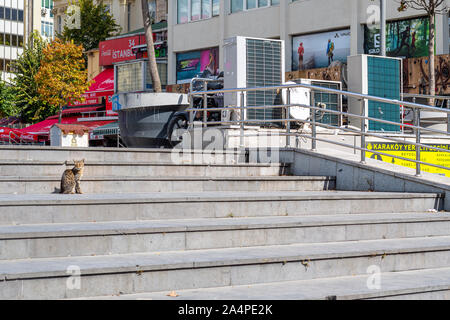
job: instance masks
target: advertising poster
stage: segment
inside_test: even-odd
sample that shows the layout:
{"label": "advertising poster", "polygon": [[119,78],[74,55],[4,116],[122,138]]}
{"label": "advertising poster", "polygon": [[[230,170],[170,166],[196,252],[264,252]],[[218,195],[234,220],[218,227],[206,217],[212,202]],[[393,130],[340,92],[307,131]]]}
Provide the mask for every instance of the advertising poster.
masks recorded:
{"label": "advertising poster", "polygon": [[176,70],[177,74],[177,84],[186,83],[190,81],[190,80],[198,75],[199,76],[206,70],[210,71],[212,75],[218,75],[219,63],[219,52],[218,48],[213,48],[211,49],[182,53],[177,54],[177,66]]}
{"label": "advertising poster", "polygon": [[335,31],[319,33],[307,35],[296,36],[292,38],[293,43],[292,62],[292,71],[319,68],[329,67],[334,61],[340,61],[345,63],[350,53],[350,29],[344,29]]}
{"label": "advertising poster", "polygon": [[[429,30],[429,20],[425,17],[419,18],[398,21],[388,22],[386,26],[386,52],[388,56],[395,57],[417,58],[418,57],[428,56]],[[377,55],[380,53],[380,30],[376,27],[369,27],[365,24],[364,41],[364,50],[366,54]]]}
{"label": "advertising poster", "polygon": [[[417,146],[403,143],[381,142],[372,142],[367,144],[367,149],[376,151],[391,155],[414,160],[416,159],[415,147]],[[441,166],[450,167],[450,153],[436,150],[424,147],[420,147],[421,151],[420,155],[421,161]],[[415,168],[416,164],[413,162],[384,155],[380,155],[369,151],[366,153],[366,157],[410,168]],[[421,171],[438,174],[444,176],[450,177],[450,170],[447,170],[435,167],[425,165],[421,165]],[[426,144],[429,146],[442,149],[450,150],[450,145],[446,144]]]}

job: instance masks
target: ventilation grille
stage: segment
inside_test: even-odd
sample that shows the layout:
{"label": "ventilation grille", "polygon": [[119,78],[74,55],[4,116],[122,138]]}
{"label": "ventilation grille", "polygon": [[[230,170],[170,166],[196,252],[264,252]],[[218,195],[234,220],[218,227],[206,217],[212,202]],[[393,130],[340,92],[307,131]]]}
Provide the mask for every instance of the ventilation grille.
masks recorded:
{"label": "ventilation grille", "polygon": [[[246,39],[247,55],[247,87],[272,86],[282,84],[282,56],[281,43],[277,41],[250,39]],[[272,105],[276,104],[276,91],[260,91],[248,92],[247,97],[247,106],[255,106]],[[281,119],[282,115],[281,108],[270,108],[268,109],[249,109],[247,112],[247,120],[262,120]],[[275,124],[280,125],[280,123]]]}

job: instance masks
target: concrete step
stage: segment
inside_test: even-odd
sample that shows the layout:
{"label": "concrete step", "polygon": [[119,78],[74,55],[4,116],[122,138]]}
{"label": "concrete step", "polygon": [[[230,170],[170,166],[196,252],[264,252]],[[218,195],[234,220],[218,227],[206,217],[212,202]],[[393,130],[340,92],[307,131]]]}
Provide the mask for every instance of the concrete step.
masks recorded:
{"label": "concrete step", "polygon": [[[244,163],[228,164],[179,164],[171,162],[107,161],[92,161],[88,159],[85,164],[84,177],[95,176],[180,176],[230,177],[233,176],[274,176],[285,175],[289,173],[289,165],[283,164],[248,164]],[[51,161],[32,161],[0,160],[0,176],[13,176],[26,177],[33,176],[37,177],[48,176],[61,177],[64,170],[73,167],[73,162]]]}
{"label": "concrete step", "polygon": [[61,147],[39,146],[0,146],[0,160],[43,161],[51,160],[60,162],[78,160],[84,158],[88,161],[95,161],[100,162],[107,161],[144,162],[160,162],[164,163],[171,162],[179,162],[180,158],[184,162],[228,164],[236,163],[249,157],[247,156],[243,157],[241,151],[232,149],[225,151],[212,151],[207,154],[201,150],[184,150],[182,154],[177,150],[168,149],[128,148],[104,148],[100,147],[90,148],[73,148]]}
{"label": "concrete step", "polygon": [[370,214],[284,217],[226,218],[140,221],[126,221],[64,224],[45,224],[14,226],[0,226],[0,260],[14,259],[78,256],[156,252],[166,251],[241,247],[303,243],[367,240],[435,236],[450,236],[450,213],[378,213]]}
{"label": "concrete step", "polygon": [[418,300],[450,300],[450,268],[431,269],[380,273],[380,280],[379,287],[369,279],[370,274],[362,275],[307,280],[278,282],[262,284],[232,286],[183,290],[176,291],[177,297],[168,296],[169,291],[96,297],[92,298],[88,297],[83,299],[114,300],[249,300],[268,300],[267,292],[270,292],[270,300],[344,300],[367,299],[379,300],[384,299],[394,300],[398,299],[405,300],[411,299]]}
{"label": "concrete step", "polygon": [[428,193],[392,193],[370,192],[332,191],[305,191],[301,192],[285,191],[259,192],[234,192],[224,191],[219,193],[215,191],[211,192],[132,193],[112,194],[89,194],[75,195],[53,194],[39,195],[41,194],[0,195],[0,225],[13,224],[60,223],[102,221],[214,218],[235,217],[317,215],[332,214],[379,213],[424,212],[430,209],[440,210],[442,206],[443,195]]}
{"label": "concrete step", "polygon": [[391,272],[448,267],[450,263],[450,236],[417,238],[353,241],[327,243],[301,244],[238,248],[179,251],[101,256],[53,258],[0,261],[0,290],[0,299],[54,299],[136,293],[254,284],[284,281],[305,280],[366,274],[374,265],[384,272]]}
{"label": "concrete step", "polygon": [[[227,191],[310,191],[335,190],[336,179],[332,177],[290,176],[233,177],[222,177],[218,178],[200,177],[177,177],[173,176],[165,177],[158,177],[148,176],[144,177],[132,176],[117,177],[111,176],[87,176],[82,179],[82,189],[84,193],[125,193],[141,191],[150,192]],[[61,177],[50,176],[12,177],[4,176],[0,178],[0,194],[34,194],[53,193],[60,188],[60,183]]]}

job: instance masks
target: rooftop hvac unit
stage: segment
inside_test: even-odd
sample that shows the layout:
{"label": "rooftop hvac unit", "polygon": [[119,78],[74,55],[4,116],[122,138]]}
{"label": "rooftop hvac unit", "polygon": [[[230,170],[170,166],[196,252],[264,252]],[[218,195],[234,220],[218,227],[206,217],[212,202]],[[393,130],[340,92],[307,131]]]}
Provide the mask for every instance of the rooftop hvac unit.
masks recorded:
{"label": "rooftop hvac unit", "polygon": [[[398,58],[375,56],[362,54],[348,57],[348,91],[395,100],[401,100],[402,80],[402,59]],[[366,101],[364,105],[365,111],[365,115],[374,118],[400,123],[400,107],[395,104],[383,103],[375,101]],[[400,126],[392,124],[388,124],[370,120],[366,120],[365,124],[368,130],[373,131],[386,131],[393,132],[400,131]],[[354,98],[349,98],[349,113],[361,115],[361,102]],[[361,121],[359,118],[349,117],[350,124],[357,127],[361,127]]]}
{"label": "rooftop hvac unit", "polygon": [[[329,93],[322,91],[314,90],[314,99],[316,107],[320,106],[325,109],[342,112],[342,96],[335,93]],[[292,82],[299,84],[304,84],[338,90],[342,90],[342,82],[337,81],[306,79],[293,79]],[[316,121],[322,123],[333,126],[342,126],[342,116],[324,111],[316,110]],[[311,105],[311,89],[307,88],[297,88],[297,90],[303,90],[305,96],[302,100],[306,103],[294,101],[291,93],[291,103],[299,103]],[[291,118],[299,118],[293,112],[298,112],[295,107],[291,107]]]}
{"label": "rooftop hvac unit", "polygon": [[[237,36],[225,40],[224,47],[224,89],[274,86],[281,85],[284,81],[285,68],[284,57],[284,42],[280,40],[253,38]],[[251,91],[244,94],[244,104],[247,106],[264,106],[276,104],[276,90]],[[248,120],[261,120],[282,119],[282,112],[281,108],[268,108],[266,109],[249,109],[245,111],[244,118]],[[224,100],[225,106],[241,106],[241,99],[238,92],[225,94]]]}

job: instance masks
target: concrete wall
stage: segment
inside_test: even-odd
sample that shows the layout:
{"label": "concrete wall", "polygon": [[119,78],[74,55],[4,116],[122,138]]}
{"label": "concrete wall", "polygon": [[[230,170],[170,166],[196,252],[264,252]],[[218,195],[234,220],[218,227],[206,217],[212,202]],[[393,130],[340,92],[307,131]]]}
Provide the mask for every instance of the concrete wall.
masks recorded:
{"label": "concrete wall", "polygon": [[372,159],[367,159],[368,164],[362,164],[358,162],[349,160],[334,156],[302,149],[286,149],[280,151],[280,162],[291,163],[291,173],[294,175],[324,175],[336,177],[336,189],[347,191],[370,191],[395,192],[444,193],[445,199],[442,208],[448,212],[450,209],[450,185],[447,178],[424,173],[422,177],[417,177],[409,173],[405,173],[407,169],[393,165],[381,163],[375,160],[374,166],[370,163]]}

